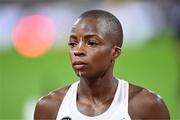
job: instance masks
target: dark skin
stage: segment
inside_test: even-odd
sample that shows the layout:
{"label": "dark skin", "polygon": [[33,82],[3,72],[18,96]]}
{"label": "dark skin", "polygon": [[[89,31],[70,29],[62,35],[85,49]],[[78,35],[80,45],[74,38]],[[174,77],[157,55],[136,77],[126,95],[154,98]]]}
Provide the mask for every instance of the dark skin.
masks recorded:
{"label": "dark skin", "polygon": [[[121,49],[112,41],[113,37],[105,32],[103,28],[103,31],[100,26],[100,20],[93,18],[80,18],[74,25],[71,32],[70,37],[69,43],[70,49],[70,56],[73,68],[76,74],[80,77],[80,81],[77,92],[77,106],[79,111],[84,114],[88,116],[96,116],[101,114],[107,110],[111,104],[118,84],[117,79],[113,77],[113,68],[116,58],[121,54]],[[160,97],[153,93],[145,89],[134,85],[129,83],[129,96],[128,111],[131,119],[138,119],[142,120],[146,119],[170,119],[169,113],[167,108],[163,101]],[[34,120],[47,119],[56,119],[58,111],[60,107],[64,97],[70,86],[66,86],[66,87],[56,90],[44,97],[37,103],[34,116]]]}

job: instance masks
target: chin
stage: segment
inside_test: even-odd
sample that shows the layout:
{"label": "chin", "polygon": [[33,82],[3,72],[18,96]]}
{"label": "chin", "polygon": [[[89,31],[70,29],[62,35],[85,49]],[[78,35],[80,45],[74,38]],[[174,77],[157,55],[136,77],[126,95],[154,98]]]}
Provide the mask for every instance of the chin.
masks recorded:
{"label": "chin", "polygon": [[86,72],[82,72],[80,73],[77,71],[75,71],[75,72],[78,77],[88,78],[92,75],[87,74]]}

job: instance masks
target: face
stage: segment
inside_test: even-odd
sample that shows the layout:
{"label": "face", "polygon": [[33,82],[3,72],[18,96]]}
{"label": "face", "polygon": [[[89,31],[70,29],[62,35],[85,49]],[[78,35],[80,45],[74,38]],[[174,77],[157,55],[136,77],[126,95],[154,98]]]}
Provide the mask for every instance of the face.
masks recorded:
{"label": "face", "polygon": [[91,78],[97,77],[102,75],[112,67],[112,62],[113,56],[112,58],[113,52],[113,45],[110,40],[108,40],[109,37],[105,34],[101,27],[100,22],[99,23],[96,19],[90,18],[82,18],[84,19],[80,19],[73,25],[69,40],[70,53],[70,57],[73,69],[77,75],[82,77]]}

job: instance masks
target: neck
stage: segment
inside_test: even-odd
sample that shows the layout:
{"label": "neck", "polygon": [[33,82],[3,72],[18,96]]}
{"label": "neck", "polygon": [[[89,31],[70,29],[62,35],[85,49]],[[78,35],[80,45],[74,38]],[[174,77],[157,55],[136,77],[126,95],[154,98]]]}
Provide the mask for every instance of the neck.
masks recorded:
{"label": "neck", "polygon": [[114,94],[115,94],[118,83],[118,82],[112,75],[107,77],[106,76],[102,77],[101,77],[90,79],[81,78],[80,80],[80,84],[78,90],[78,95],[80,95],[82,97],[90,99],[92,98],[94,99],[105,100],[114,96]]}

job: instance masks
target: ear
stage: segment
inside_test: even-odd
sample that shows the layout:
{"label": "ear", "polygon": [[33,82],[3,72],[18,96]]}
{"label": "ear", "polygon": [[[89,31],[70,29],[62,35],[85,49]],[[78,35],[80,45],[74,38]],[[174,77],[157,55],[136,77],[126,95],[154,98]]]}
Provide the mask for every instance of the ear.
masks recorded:
{"label": "ear", "polygon": [[121,53],[121,48],[117,46],[114,46],[113,50],[112,51],[112,61],[115,61],[116,57],[117,59],[118,57]]}

